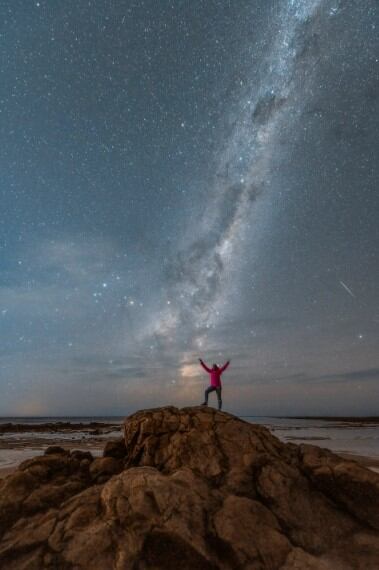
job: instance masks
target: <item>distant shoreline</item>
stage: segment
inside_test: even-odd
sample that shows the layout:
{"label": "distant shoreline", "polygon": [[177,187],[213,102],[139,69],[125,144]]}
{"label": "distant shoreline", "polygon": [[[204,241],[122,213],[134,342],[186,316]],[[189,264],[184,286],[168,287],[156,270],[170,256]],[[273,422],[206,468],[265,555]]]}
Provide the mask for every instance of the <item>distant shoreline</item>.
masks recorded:
{"label": "distant shoreline", "polygon": [[[101,415],[97,416],[93,415],[85,416],[0,416],[0,427],[5,424],[19,425],[24,424],[29,426],[34,425],[43,424],[50,423],[54,425],[58,423],[65,424],[84,424],[87,428],[89,424],[97,424],[103,426],[122,423],[125,418],[132,414],[121,416],[107,416]],[[372,422],[379,423],[379,416],[318,416],[314,415],[308,416],[270,415],[242,414],[232,414],[238,417],[259,418],[287,419],[308,420],[340,421],[353,422]]]}
{"label": "distant shoreline", "polygon": [[313,420],[332,421],[336,422],[340,421],[342,422],[357,423],[379,423],[379,416],[271,416],[277,419],[285,419],[308,420]]}
{"label": "distant shoreline", "polygon": [[107,430],[108,431],[112,431],[115,427],[119,428],[121,423],[99,422],[93,421],[86,423],[81,422],[77,423],[66,421],[59,421],[55,422],[47,421],[48,422],[32,423],[16,423],[10,422],[4,423],[0,423],[0,434],[12,432],[33,432],[50,431],[54,432],[69,431],[76,431],[91,432],[93,433]]}
{"label": "distant shoreline", "polygon": [[379,423],[379,416],[277,416],[255,415],[241,415],[237,417],[246,418],[254,418],[258,419],[265,418],[275,419],[290,420],[306,420],[329,421],[337,422],[362,423]]}

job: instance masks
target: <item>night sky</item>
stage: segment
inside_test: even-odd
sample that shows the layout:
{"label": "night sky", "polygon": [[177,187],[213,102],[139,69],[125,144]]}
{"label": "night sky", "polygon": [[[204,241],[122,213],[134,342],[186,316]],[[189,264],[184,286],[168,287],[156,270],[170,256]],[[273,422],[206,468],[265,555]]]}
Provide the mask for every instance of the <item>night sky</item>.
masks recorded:
{"label": "night sky", "polygon": [[0,415],[125,415],[142,408],[172,404],[180,407],[199,404],[209,380],[197,361],[201,356],[207,364],[232,362],[223,376],[223,409],[238,414],[270,415],[335,414],[378,414],[379,399],[379,143],[379,21],[377,0],[57,0],[2,0],[0,11],[0,146],[1,190],[0,241]]}

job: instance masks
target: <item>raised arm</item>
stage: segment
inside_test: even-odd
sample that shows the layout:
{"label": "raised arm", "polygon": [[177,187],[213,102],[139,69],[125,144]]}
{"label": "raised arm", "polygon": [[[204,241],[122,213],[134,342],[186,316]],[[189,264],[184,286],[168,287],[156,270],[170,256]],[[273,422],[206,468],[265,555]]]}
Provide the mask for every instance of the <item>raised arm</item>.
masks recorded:
{"label": "raised arm", "polygon": [[230,360],[229,360],[221,367],[220,372],[221,372],[225,371],[228,366],[229,366],[230,362]]}
{"label": "raised arm", "polygon": [[200,363],[204,369],[208,372],[211,372],[211,369],[206,366],[202,359],[199,358]]}

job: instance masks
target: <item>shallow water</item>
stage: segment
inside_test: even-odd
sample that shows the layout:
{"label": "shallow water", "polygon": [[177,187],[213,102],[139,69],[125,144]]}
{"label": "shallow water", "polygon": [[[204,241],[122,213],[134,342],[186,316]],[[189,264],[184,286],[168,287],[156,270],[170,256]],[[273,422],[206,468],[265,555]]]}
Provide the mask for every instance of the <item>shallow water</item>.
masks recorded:
{"label": "shallow water", "polygon": [[379,458],[379,423],[362,423],[339,421],[316,420],[311,419],[276,418],[264,417],[244,417],[245,420],[261,424],[269,428],[272,433],[284,442],[303,443],[307,443],[328,449],[334,452],[347,453],[375,458]]}
{"label": "shallow water", "polygon": [[[82,449],[90,452],[95,456],[101,456],[105,441],[120,437],[122,431],[109,427],[103,433],[92,428],[88,431],[79,430],[43,431],[11,431],[0,435],[0,469],[15,467],[24,460],[40,455],[51,445],[56,445],[71,449]],[[118,417],[39,417],[30,418],[9,417],[0,419],[0,424],[21,424],[25,425],[48,424],[63,422],[87,425],[91,422],[99,422],[106,424],[121,424],[124,418]]]}
{"label": "shallow water", "polygon": [[90,433],[81,431],[69,431],[71,432],[63,431],[52,431],[48,432],[11,432],[3,434],[0,434],[0,447],[2,441],[10,441],[12,440],[17,441],[32,439],[53,441],[58,439],[60,440],[75,441],[90,440],[95,438],[98,439],[112,439],[120,437],[120,431],[110,431],[106,433],[94,435]]}

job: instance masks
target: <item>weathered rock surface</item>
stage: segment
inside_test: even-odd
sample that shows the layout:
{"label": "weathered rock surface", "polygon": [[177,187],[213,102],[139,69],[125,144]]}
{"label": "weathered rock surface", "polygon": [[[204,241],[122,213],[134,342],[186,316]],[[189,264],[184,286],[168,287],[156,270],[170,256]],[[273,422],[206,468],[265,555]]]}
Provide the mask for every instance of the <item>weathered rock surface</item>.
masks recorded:
{"label": "weathered rock surface", "polygon": [[0,482],[0,567],[9,570],[103,570],[186,569],[265,570],[376,570],[379,566],[379,476],[358,465],[316,447],[280,443],[266,428],[245,422],[226,413],[200,407],[179,409],[168,407],[137,412],[125,420],[124,439],[107,445],[102,458],[93,459],[89,453],[50,448],[44,456],[25,461],[15,473]]}

